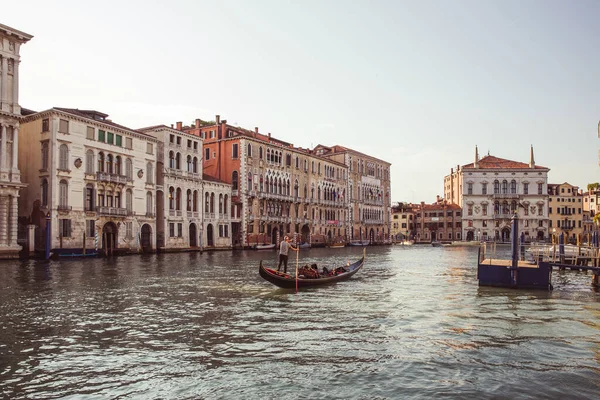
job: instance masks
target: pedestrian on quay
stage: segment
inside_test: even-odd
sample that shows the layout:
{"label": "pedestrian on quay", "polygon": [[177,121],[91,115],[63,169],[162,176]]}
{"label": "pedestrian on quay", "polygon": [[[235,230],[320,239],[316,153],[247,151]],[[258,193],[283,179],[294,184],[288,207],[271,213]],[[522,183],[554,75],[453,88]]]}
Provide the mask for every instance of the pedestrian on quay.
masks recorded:
{"label": "pedestrian on quay", "polygon": [[293,247],[290,243],[290,240],[288,236],[285,236],[283,241],[280,243],[279,258],[278,271],[280,271],[281,264],[283,263],[284,265],[284,273],[287,273],[288,253],[289,249],[292,249],[294,251],[298,251],[298,248]]}

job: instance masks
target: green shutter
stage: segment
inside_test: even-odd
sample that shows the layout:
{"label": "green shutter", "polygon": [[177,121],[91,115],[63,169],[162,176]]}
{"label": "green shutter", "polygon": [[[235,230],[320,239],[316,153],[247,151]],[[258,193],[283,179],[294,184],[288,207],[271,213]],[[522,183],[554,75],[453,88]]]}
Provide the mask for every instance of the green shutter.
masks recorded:
{"label": "green shutter", "polygon": [[105,142],[105,131],[101,130],[98,130],[98,141],[101,142]]}
{"label": "green shutter", "polygon": [[116,135],[116,146],[122,147],[122,136],[120,135]]}

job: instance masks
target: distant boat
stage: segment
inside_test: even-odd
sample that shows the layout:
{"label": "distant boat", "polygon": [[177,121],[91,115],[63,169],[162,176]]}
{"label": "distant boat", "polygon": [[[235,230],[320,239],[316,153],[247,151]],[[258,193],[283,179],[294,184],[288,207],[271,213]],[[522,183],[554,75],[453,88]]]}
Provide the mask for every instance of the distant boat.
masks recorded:
{"label": "distant boat", "polygon": [[414,245],[414,241],[410,240],[404,240],[398,244],[405,246],[409,246]]}
{"label": "distant boat", "polygon": [[256,250],[269,250],[274,249],[276,245],[274,244],[258,244],[254,246],[255,251]]}
{"label": "distant boat", "polygon": [[368,246],[369,244],[369,242],[367,241],[351,241],[349,244],[352,246]]}
{"label": "distant boat", "polygon": [[312,244],[304,242],[306,243],[302,243],[297,246],[302,249],[305,248],[311,248],[311,245]]}
{"label": "distant boat", "polygon": [[441,247],[442,243],[438,241],[432,241],[431,244],[434,247]]}
{"label": "distant boat", "polygon": [[330,248],[341,248],[345,247],[345,244],[343,243],[334,243],[327,246]]}

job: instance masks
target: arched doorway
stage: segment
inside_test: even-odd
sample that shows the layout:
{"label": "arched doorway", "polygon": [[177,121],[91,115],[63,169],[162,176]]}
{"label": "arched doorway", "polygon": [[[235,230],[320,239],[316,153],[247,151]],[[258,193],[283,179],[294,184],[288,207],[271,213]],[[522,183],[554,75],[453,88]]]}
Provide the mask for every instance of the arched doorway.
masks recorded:
{"label": "arched doorway", "polygon": [[213,226],[212,224],[208,224],[206,232],[207,236],[207,246],[209,247],[213,247],[214,245],[214,237]]}
{"label": "arched doorway", "polygon": [[501,232],[501,238],[502,242],[510,242],[511,238],[510,232],[510,228],[506,227],[504,227]]}
{"label": "arched doorway", "polygon": [[369,232],[369,241],[370,243],[374,243],[375,241],[375,233],[373,229],[372,228]]}
{"label": "arched doorway", "polygon": [[472,231],[468,231],[467,234],[466,240],[469,241],[473,241],[474,239],[474,232]]}
{"label": "arched doorway", "polygon": [[271,231],[271,243],[277,243],[278,232],[279,232],[277,227],[275,226],[274,226]]}
{"label": "arched doorway", "polygon": [[194,223],[190,223],[189,228],[189,246],[192,247],[196,247],[198,246],[197,241],[197,231],[196,224]]}
{"label": "arched doorway", "polygon": [[332,241],[332,234],[331,230],[328,230],[327,235],[327,239],[330,244]]}
{"label": "arched doorway", "polygon": [[307,224],[303,226],[301,230],[302,242],[306,243],[310,243],[310,229],[308,225]]}
{"label": "arched doorway", "polygon": [[107,222],[102,229],[102,247],[104,254],[108,256],[113,255],[115,250],[117,249],[117,245],[118,231],[116,225],[112,222]]}
{"label": "arched doorway", "polygon": [[144,253],[148,252],[152,252],[152,229],[150,225],[145,223],[142,227],[141,232],[141,242],[142,250]]}

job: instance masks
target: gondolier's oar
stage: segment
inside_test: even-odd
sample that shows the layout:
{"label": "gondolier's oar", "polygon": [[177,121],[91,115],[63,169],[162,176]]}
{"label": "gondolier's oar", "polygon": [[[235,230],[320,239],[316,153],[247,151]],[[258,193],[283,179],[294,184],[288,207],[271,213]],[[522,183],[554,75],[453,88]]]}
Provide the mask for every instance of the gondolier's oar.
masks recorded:
{"label": "gondolier's oar", "polygon": [[297,255],[296,260],[296,294],[298,291],[298,263],[299,253],[299,249],[297,246],[296,251]]}

